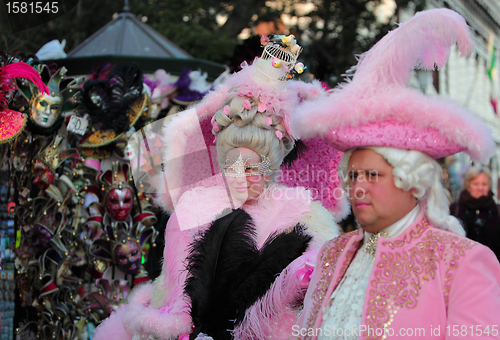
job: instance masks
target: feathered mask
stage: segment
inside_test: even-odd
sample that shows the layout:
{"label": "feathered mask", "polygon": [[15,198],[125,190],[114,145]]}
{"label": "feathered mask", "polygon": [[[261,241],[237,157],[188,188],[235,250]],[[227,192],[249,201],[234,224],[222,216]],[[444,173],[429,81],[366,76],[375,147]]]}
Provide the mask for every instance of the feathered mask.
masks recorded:
{"label": "feathered mask", "polygon": [[142,126],[149,116],[150,108],[150,98],[143,90],[143,73],[137,66],[133,65],[126,66],[120,65],[113,66],[107,65],[94,73],[84,85],[81,98],[80,115],[88,114],[90,118],[91,131],[83,137],[78,147],[79,151],[87,156],[97,158],[106,158],[111,155],[111,151],[105,147],[116,141],[134,126]]}
{"label": "feathered mask", "polygon": [[18,78],[22,78],[32,83],[37,89],[43,93],[49,93],[49,89],[47,87],[42,81],[37,71],[31,66],[23,62],[18,62],[5,65],[0,67],[0,137],[0,143],[5,143],[10,141],[23,131],[26,121],[26,116],[20,112],[8,109],[9,99],[13,93],[17,88],[14,79]]}

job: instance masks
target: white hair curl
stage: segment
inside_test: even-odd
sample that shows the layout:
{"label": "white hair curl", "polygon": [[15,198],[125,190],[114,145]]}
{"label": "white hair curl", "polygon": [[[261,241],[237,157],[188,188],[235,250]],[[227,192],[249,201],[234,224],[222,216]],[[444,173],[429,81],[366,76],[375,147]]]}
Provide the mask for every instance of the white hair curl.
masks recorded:
{"label": "white hair curl", "polygon": [[[214,122],[218,128],[211,131],[217,136],[217,143],[218,163],[224,164],[227,151],[233,148],[242,147],[250,148],[258,154],[268,157],[271,161],[270,167],[278,170],[286,154],[288,154],[293,147],[294,143],[292,138],[287,134],[284,123],[282,118],[272,114],[266,110],[265,112],[259,112],[258,109],[260,102],[257,98],[252,97],[234,96],[229,96],[224,105],[214,116]],[[277,138],[277,134],[281,134],[281,138]]]}
{"label": "white hair curl", "polygon": [[[414,190],[414,195],[418,200],[420,208],[424,211],[430,223],[442,229],[450,231],[461,236],[465,236],[465,232],[459,220],[450,215],[447,197],[442,184],[441,185],[443,175],[441,167],[434,159],[418,151],[400,149],[389,147],[364,147],[370,149],[381,155],[390,165],[394,167],[393,171],[395,186],[405,191]],[[343,180],[343,186],[346,187],[347,176],[342,176],[342,174],[347,174],[349,160],[352,154],[357,149],[352,149],[345,152],[341,160],[339,171]]]}

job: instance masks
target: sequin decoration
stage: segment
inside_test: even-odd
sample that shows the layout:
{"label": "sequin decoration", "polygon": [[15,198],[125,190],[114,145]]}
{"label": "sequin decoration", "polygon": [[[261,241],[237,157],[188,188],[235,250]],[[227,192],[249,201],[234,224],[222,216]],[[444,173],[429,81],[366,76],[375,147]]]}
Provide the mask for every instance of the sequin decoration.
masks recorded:
{"label": "sequin decoration", "polygon": [[23,131],[26,124],[26,116],[22,113],[10,110],[6,109],[8,110],[3,110],[0,115],[0,143],[5,143],[10,141],[18,135]]}
{"label": "sequin decoration", "polygon": [[[382,245],[391,248],[390,252],[380,250],[380,259],[376,264],[370,283],[371,287],[367,290],[368,300],[364,322],[367,327],[378,328],[387,328],[393,321],[395,314],[402,308],[412,309],[417,307],[421,288],[436,278],[436,270],[440,264],[448,264],[444,274],[443,295],[447,306],[449,293],[453,278],[461,258],[465,256],[466,251],[472,248],[476,243],[460,238],[454,234],[435,228],[425,218],[402,238],[394,241],[383,241]],[[374,335],[363,339],[380,339],[381,337]],[[414,244],[411,248],[400,249],[409,244]],[[398,251],[397,257],[393,255],[393,251]]]}
{"label": "sequin decoration", "polygon": [[262,161],[260,163],[250,164],[246,164],[250,159],[247,155],[244,159],[239,153],[238,158],[234,159],[228,157],[226,161],[227,164],[219,164],[221,169],[223,170],[225,176],[230,177],[234,177],[239,178],[247,176],[256,176],[265,174],[272,170],[270,167],[272,161],[267,157],[263,155],[260,156]]}

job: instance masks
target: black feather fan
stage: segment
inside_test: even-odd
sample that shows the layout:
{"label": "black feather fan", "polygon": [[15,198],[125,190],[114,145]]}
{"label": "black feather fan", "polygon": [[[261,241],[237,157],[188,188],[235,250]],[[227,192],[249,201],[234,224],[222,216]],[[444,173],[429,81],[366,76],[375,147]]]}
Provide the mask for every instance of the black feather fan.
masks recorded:
{"label": "black feather fan", "polygon": [[243,319],[246,311],[254,302],[265,294],[281,271],[306,250],[311,237],[304,233],[302,227],[298,226],[289,233],[284,233],[270,236],[261,249],[256,248],[256,232],[250,216],[243,209],[238,209],[214,221],[210,227],[191,244],[190,253],[187,259],[188,276],[184,290],[191,300],[191,315],[195,328],[189,339],[194,339],[201,332],[209,335],[218,340],[232,339],[231,332]]}

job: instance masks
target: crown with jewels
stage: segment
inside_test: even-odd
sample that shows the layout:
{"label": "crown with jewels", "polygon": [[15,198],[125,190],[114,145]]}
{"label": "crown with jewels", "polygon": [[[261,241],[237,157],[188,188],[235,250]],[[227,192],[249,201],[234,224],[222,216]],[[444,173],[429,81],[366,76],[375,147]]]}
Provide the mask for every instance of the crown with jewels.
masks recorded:
{"label": "crown with jewels", "polygon": [[[84,77],[76,78],[66,77],[67,69],[63,66],[55,72],[52,76],[48,66],[44,64],[36,65],[36,68],[42,80],[47,86],[49,90],[49,94],[54,97],[57,96],[61,98],[61,108],[59,112],[62,113],[73,110],[78,106],[78,102],[77,97],[82,88],[78,87],[83,83]],[[20,80],[17,85],[26,99],[31,102],[40,92],[38,88],[32,83],[25,80]]]}
{"label": "crown with jewels", "polygon": [[48,128],[40,127],[32,117],[36,110],[36,106],[42,98],[42,94],[33,84],[23,80],[17,82],[18,87],[22,95],[29,103],[29,108],[26,110],[30,112],[27,123],[32,133],[48,136],[51,135],[62,125],[65,115],[76,109],[79,104],[78,98],[81,91],[80,85],[83,83],[84,77],[77,78],[65,77],[67,70],[64,66],[58,70],[52,75],[48,66],[44,64],[40,64],[35,67],[40,75],[42,81],[46,84],[49,91],[48,95],[54,98],[59,98],[60,104],[57,113],[53,113],[55,116],[55,122]]}

